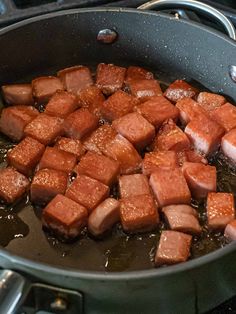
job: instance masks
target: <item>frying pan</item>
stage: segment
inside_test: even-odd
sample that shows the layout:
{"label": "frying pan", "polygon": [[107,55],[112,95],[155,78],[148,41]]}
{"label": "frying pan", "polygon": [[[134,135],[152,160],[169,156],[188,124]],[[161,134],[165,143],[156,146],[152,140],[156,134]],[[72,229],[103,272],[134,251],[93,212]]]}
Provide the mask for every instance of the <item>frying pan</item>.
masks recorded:
{"label": "frying pan", "polygon": [[[63,246],[47,239],[41,230],[41,225],[37,211],[28,206],[13,207],[22,221],[29,226],[29,233],[26,237],[15,239],[0,250],[0,264],[2,268],[0,280],[0,313],[14,313],[24,303],[24,311],[30,313],[29,307],[60,313],[201,313],[219,304],[236,293],[236,268],[233,262],[236,257],[236,244],[232,243],[223,248],[202,257],[174,266],[158,269],[138,270],[110,273],[96,267],[104,256],[101,252],[102,242],[98,242],[94,245],[87,239],[74,244],[72,252],[65,252]],[[235,72],[236,58],[236,43],[222,33],[186,20],[182,20],[166,14],[134,9],[108,8],[95,8],[58,12],[29,19],[6,28],[0,31],[0,84],[26,81],[38,75],[53,73],[58,69],[77,64],[87,64],[91,66],[100,62],[112,63],[124,65],[135,64],[156,70],[161,79],[170,81],[179,78],[193,79],[209,90],[230,96],[236,102]],[[219,12],[195,1],[162,1],[149,1],[142,9],[154,8],[159,5],[161,9],[177,5],[186,6],[191,9],[195,7],[221,22],[231,38],[235,39],[235,32],[231,23]],[[145,254],[144,246],[140,245],[133,260],[141,260]],[[113,38],[108,45],[98,39],[105,37],[97,35],[102,32]],[[124,260],[129,263],[129,256],[125,255]],[[111,243],[107,240],[108,248]]]}

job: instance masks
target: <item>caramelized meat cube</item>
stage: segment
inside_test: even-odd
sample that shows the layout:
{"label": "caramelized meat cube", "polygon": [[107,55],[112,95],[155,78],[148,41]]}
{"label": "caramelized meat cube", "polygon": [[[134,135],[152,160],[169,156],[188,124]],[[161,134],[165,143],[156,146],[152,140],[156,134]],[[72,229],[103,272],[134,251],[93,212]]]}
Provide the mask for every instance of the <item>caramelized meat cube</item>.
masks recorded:
{"label": "caramelized meat cube", "polygon": [[164,94],[164,96],[174,103],[181,99],[186,97],[191,98],[195,97],[196,96],[198,92],[196,88],[193,87],[186,82],[182,80],[177,80],[170,84],[169,86],[166,90]]}
{"label": "caramelized meat cube", "polygon": [[225,134],[222,139],[221,144],[221,148],[225,156],[227,156],[232,162],[236,163],[236,129],[232,129],[232,130]]}
{"label": "caramelized meat cube", "polygon": [[231,241],[235,241],[236,239],[236,219],[233,220],[227,224],[224,232],[224,236],[229,240]]}
{"label": "caramelized meat cube", "polygon": [[39,77],[33,80],[32,83],[32,93],[38,104],[43,104],[48,102],[51,97],[56,91],[64,89],[62,84],[60,80],[56,77],[52,76],[47,76],[49,77],[44,76],[46,77]]}
{"label": "caramelized meat cube", "polygon": [[169,211],[169,210],[172,211],[178,212],[182,214],[186,214],[191,215],[197,218],[198,218],[198,214],[196,210],[192,207],[190,205],[182,204],[177,204],[166,206],[162,208],[162,212]]}
{"label": "caramelized meat cube", "polygon": [[198,94],[197,101],[201,107],[205,109],[208,112],[214,111],[216,109],[220,107],[225,103],[226,103],[226,99],[221,95],[207,92],[202,92]]}
{"label": "caramelized meat cube", "polygon": [[142,171],[145,175],[149,176],[154,172],[160,168],[163,169],[174,169],[178,167],[178,162],[177,155],[175,151],[157,151],[159,152],[154,152],[146,153],[142,163]]}
{"label": "caramelized meat cube", "polygon": [[136,66],[129,66],[126,73],[126,77],[125,80],[126,84],[130,82],[130,81],[137,80],[142,80],[142,79],[146,80],[154,79],[153,73],[150,72],[143,68]]}
{"label": "caramelized meat cube", "polygon": [[79,159],[84,155],[85,151],[85,149],[83,145],[80,140],[70,139],[72,138],[60,137],[55,144],[56,145],[54,146],[63,151],[71,153],[75,155],[77,159]]}
{"label": "caramelized meat cube", "polygon": [[162,95],[162,91],[160,85],[158,81],[153,79],[144,79],[140,80],[132,80],[128,83],[131,94],[132,95],[135,97],[136,97],[142,102],[146,101],[155,96],[157,96]]}
{"label": "caramelized meat cube", "polygon": [[229,103],[227,103],[223,105],[215,110],[211,112],[211,119],[215,121],[222,127],[226,130],[226,132],[230,131],[231,129],[236,128],[236,107],[233,105]]}
{"label": "caramelized meat cube", "polygon": [[176,104],[176,106],[179,110],[181,123],[185,125],[195,118],[201,118],[202,115],[207,115],[207,113],[204,109],[204,108],[200,106],[197,102],[190,98],[182,98],[184,99],[180,99]]}
{"label": "caramelized meat cube", "polygon": [[34,101],[32,95],[32,89],[31,84],[10,84],[12,85],[8,85],[2,86],[2,89],[3,95],[5,102],[9,105],[28,105],[30,106],[34,104]]}
{"label": "caramelized meat cube", "polygon": [[105,98],[101,91],[98,87],[94,86],[87,87],[89,88],[84,89],[77,94],[77,97],[79,105],[84,108],[87,108],[90,112],[99,117],[101,116],[101,107],[103,103],[105,100]]}
{"label": "caramelized meat cube", "polygon": [[150,194],[150,189],[147,177],[145,175],[141,174],[134,174],[130,175],[126,175],[120,176],[119,181],[119,189],[120,197],[123,198],[141,195],[147,194],[146,195]]}

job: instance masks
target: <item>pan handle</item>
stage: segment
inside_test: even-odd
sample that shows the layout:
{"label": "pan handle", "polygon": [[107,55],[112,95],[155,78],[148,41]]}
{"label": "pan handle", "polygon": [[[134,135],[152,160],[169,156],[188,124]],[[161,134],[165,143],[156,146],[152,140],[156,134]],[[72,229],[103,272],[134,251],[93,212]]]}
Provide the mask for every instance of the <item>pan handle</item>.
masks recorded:
{"label": "pan handle", "polygon": [[161,10],[165,9],[184,8],[185,8],[202,13],[212,18],[220,23],[224,28],[231,39],[236,40],[236,32],[234,27],[232,23],[226,16],[216,9],[204,3],[194,0],[175,0],[177,1],[171,0],[152,0],[138,7],[138,9],[146,10],[151,9],[157,9]]}

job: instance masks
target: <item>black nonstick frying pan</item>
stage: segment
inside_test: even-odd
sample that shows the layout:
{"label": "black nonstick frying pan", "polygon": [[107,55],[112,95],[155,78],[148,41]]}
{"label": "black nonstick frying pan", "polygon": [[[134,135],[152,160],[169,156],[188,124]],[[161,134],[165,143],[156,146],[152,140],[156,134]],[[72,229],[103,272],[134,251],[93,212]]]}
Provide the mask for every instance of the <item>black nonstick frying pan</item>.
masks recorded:
{"label": "black nonstick frying pan", "polygon": [[[24,311],[30,313],[29,307],[63,313],[200,313],[219,304],[236,293],[236,269],[234,262],[236,255],[236,244],[232,243],[207,255],[191,260],[186,263],[159,269],[153,269],[149,258],[145,259],[156,244],[158,234],[143,237],[142,242],[139,237],[128,239],[118,229],[113,231],[115,236],[100,242],[85,238],[69,246],[58,242],[50,236],[45,236],[41,229],[40,209],[33,209],[26,201],[7,209],[0,208],[0,240],[3,247],[0,251],[0,264],[3,269],[0,273],[0,313],[13,313],[24,302]],[[217,11],[195,1],[174,1],[162,0],[149,3],[141,7],[144,9],[158,7],[162,9],[171,6],[187,6],[191,9],[196,8],[222,22],[225,29],[233,40],[218,31],[169,15],[144,10],[113,8],[100,8],[64,11],[33,18],[6,28],[0,31],[0,85],[13,82],[25,82],[38,75],[52,73],[61,68],[77,64],[86,64],[92,67],[101,61],[123,65],[137,64],[153,70],[162,81],[169,82],[181,77],[200,85],[209,90],[226,95],[232,100],[236,101],[235,69],[236,63],[236,53],[235,32],[231,23]],[[105,36],[97,36],[100,32],[113,36],[114,40],[107,44],[98,39]],[[4,156],[7,141],[2,138],[0,148]],[[105,270],[116,270],[112,273]]]}

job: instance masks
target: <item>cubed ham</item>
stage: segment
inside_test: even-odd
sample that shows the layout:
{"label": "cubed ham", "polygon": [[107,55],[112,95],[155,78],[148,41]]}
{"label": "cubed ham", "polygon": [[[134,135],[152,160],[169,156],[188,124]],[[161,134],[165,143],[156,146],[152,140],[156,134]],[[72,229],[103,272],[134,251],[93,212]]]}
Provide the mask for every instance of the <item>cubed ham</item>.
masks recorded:
{"label": "cubed ham", "polygon": [[170,84],[169,86],[166,90],[164,94],[164,96],[174,103],[181,99],[186,97],[191,98],[195,97],[197,95],[198,91],[197,89],[193,87],[189,84],[183,80],[177,80]]}
{"label": "cubed ham", "polygon": [[41,113],[25,127],[24,131],[25,135],[33,138],[37,140],[43,144],[46,145],[52,144],[57,137],[63,134],[63,119],[62,119],[58,117],[50,116],[44,113]]}
{"label": "cubed ham", "polygon": [[119,181],[119,189],[120,197],[123,198],[141,195],[147,194],[146,195],[150,194],[150,189],[148,180],[146,176],[142,174],[134,174],[130,175],[126,175],[120,176]]}
{"label": "cubed ham", "polygon": [[149,195],[138,195],[125,198],[121,200],[120,213],[121,223],[124,230],[129,233],[142,232],[150,231],[156,228],[159,222],[159,215],[156,207],[153,200],[152,196],[148,194]]}
{"label": "cubed ham", "polygon": [[107,199],[97,206],[92,212],[89,217],[88,222],[88,229],[90,233],[94,236],[100,236],[106,232],[110,230],[115,223],[119,222],[120,218],[120,202],[116,200],[113,198],[107,198]]}
{"label": "cubed ham", "polygon": [[39,77],[33,80],[31,84],[32,84],[32,92],[35,99],[38,104],[42,104],[47,103],[54,93],[59,90],[63,90],[64,88],[61,82],[57,77],[51,76],[46,76],[44,77]]}
{"label": "cubed ham", "polygon": [[78,103],[75,95],[71,93],[64,91],[57,91],[52,97],[47,104],[44,112],[47,114],[59,117],[64,118],[71,113],[77,109],[78,105]]}
{"label": "cubed ham", "polygon": [[190,213],[187,213],[180,210],[174,208],[175,204],[173,207],[169,206],[164,207],[162,210],[164,212],[165,218],[169,225],[171,230],[178,231],[186,233],[195,234],[200,234],[201,232],[201,227],[197,218],[194,214]]}
{"label": "cubed ham", "polygon": [[207,201],[207,212],[208,226],[210,229],[214,229],[221,230],[225,228],[227,224],[234,220],[235,216],[234,196],[230,193],[216,193],[212,192],[208,194]]}
{"label": "cubed ham", "polygon": [[61,150],[56,147],[46,147],[46,149],[39,163],[38,168],[38,169],[42,169],[46,168],[58,170],[63,171],[67,173],[71,173],[74,168],[76,163],[76,157],[75,155],[68,152],[64,151]]}
{"label": "cubed ham", "polygon": [[161,207],[164,206],[174,204],[189,204],[191,200],[191,195],[186,181],[181,170],[179,168],[173,169],[168,169],[159,169],[150,175],[150,184],[155,195],[157,200]]}
{"label": "cubed ham", "polygon": [[98,119],[96,116],[89,112],[89,110],[85,108],[81,108],[72,113],[68,116],[67,117],[64,122],[64,130],[66,135],[74,139],[80,139],[85,136],[87,135],[96,129],[98,125]]}
{"label": "cubed ham", "polygon": [[235,219],[231,221],[226,225],[226,227],[224,232],[224,236],[229,240],[232,241],[236,241],[236,219]]}
{"label": "cubed ham", "polygon": [[236,129],[232,129],[232,130],[225,134],[222,139],[221,144],[221,148],[225,156],[226,156],[234,163],[236,163]]}
{"label": "cubed ham", "polygon": [[64,151],[74,154],[78,160],[83,156],[86,150],[80,140],[73,139],[64,137],[60,137],[55,144],[55,148],[56,147],[61,150]]}
{"label": "cubed ham", "polygon": [[14,106],[6,108],[3,109],[1,113],[0,124],[0,131],[14,141],[20,141],[24,136],[24,130],[27,124],[31,122],[39,113],[38,110],[33,107],[29,106],[25,106],[17,105],[19,106]]}
{"label": "cubed ham", "polygon": [[84,89],[77,94],[77,97],[79,105],[84,108],[87,108],[90,112],[99,117],[101,116],[101,107],[103,103],[105,100],[105,98],[101,91],[98,87],[94,86],[87,87],[89,88]]}
{"label": "cubed ham", "polygon": [[206,117],[202,116],[201,118],[196,118],[189,122],[185,128],[185,132],[196,150],[201,152],[206,155],[208,155],[214,152],[218,149],[221,139],[221,138],[224,134],[224,129],[217,123]]}
{"label": "cubed ham", "polygon": [[177,204],[165,206],[162,208],[162,212],[169,211],[173,211],[178,212],[182,214],[186,214],[191,215],[197,218],[198,218],[198,214],[196,210],[192,207],[190,205],[182,204]]}
{"label": "cubed ham", "polygon": [[162,95],[162,91],[160,85],[158,81],[153,79],[142,79],[140,80],[132,80],[128,82],[129,89],[132,95],[138,99],[139,99],[140,102],[144,102],[149,100],[153,97],[159,96]]}
{"label": "cubed ham", "polygon": [[118,162],[110,158],[103,155],[92,152],[87,152],[81,159],[79,163],[75,168],[74,170],[77,174],[84,175],[88,176],[97,180],[109,186],[116,182],[119,171],[120,166]]}
{"label": "cubed ham", "polygon": [[12,203],[16,200],[20,198],[27,190],[30,184],[29,180],[22,174],[20,173],[12,167],[8,167],[4,169],[0,169],[0,199],[1,199],[8,203]]}
{"label": "cubed ham", "polygon": [[2,86],[2,91],[5,102],[9,105],[30,105],[30,106],[34,104],[34,102],[32,94],[32,89],[31,84],[10,84],[12,85],[8,85]]}
{"label": "cubed ham", "polygon": [[11,150],[8,152],[7,157],[8,163],[15,168],[20,172],[27,176],[30,176],[35,168],[44,152],[45,148],[45,146],[36,140],[30,137],[27,137],[24,139],[17,145]]}
{"label": "cubed ham", "polygon": [[181,232],[175,231],[162,231],[160,239],[155,258],[155,265],[158,266],[165,264],[166,265],[170,265],[178,263],[185,262],[188,258],[190,255],[190,249],[192,238],[192,236]]}
{"label": "cubed ham", "polygon": [[43,226],[52,231],[63,238],[68,240],[73,239],[80,235],[82,230],[86,226],[87,222],[88,213],[86,208],[70,199],[62,195],[58,194],[57,196],[53,198],[43,211],[42,220]]}
{"label": "cubed ham", "polygon": [[160,168],[165,169],[174,169],[178,167],[178,162],[177,155],[175,151],[157,151],[159,152],[154,152],[146,153],[142,163],[142,171],[145,175],[149,176],[154,172]]}
{"label": "cubed ham", "polygon": [[104,200],[109,196],[109,187],[98,181],[94,179],[84,175],[78,175],[71,185],[70,185],[65,194],[67,197],[84,206],[88,209],[89,213],[91,213],[94,208],[95,208]]}
{"label": "cubed ham", "polygon": [[114,64],[108,64],[100,63],[97,68],[96,77],[96,86],[101,89],[104,94],[109,95],[113,93],[122,88],[124,81],[126,72],[126,68],[113,65]]}
{"label": "cubed ham", "polygon": [[222,95],[206,92],[202,92],[198,94],[197,101],[201,107],[205,109],[206,111],[210,112],[220,107],[225,103],[226,103],[226,99]]}
{"label": "cubed ham", "polygon": [[197,117],[201,118],[202,115],[207,115],[207,113],[204,109],[203,107],[202,107],[195,101],[191,98],[183,98],[178,101],[177,100],[176,106],[179,110],[179,114],[181,122],[181,123],[185,125],[195,118]]}
{"label": "cubed ham", "polygon": [[82,66],[74,66],[72,67],[66,68],[62,70],[60,70],[57,74],[58,76],[62,82],[65,89],[69,92],[76,94],[82,90],[92,85],[93,85],[93,81],[91,73],[88,67]]}
{"label": "cubed ham", "polygon": [[177,152],[177,154],[179,166],[181,166],[185,163],[183,162],[201,163],[207,165],[208,163],[208,161],[201,153],[194,150],[185,150]]}
{"label": "cubed ham", "polygon": [[112,126],[115,130],[131,142],[137,149],[141,149],[145,147],[152,142],[152,141],[155,136],[155,129],[153,125],[149,123],[146,119],[141,116],[140,114],[133,112],[113,121]]}
{"label": "cubed ham", "polygon": [[142,79],[146,80],[154,79],[154,74],[145,69],[137,66],[129,66],[126,73],[125,83],[127,84],[131,81],[136,80],[142,80]]}
{"label": "cubed ham", "polygon": [[216,191],[217,175],[215,166],[205,165],[201,163],[197,163],[185,162],[182,167],[183,173],[193,197],[197,199],[199,199],[207,197],[208,193],[208,192],[212,192]]}
{"label": "cubed ham", "polygon": [[184,132],[178,127],[177,126],[172,119],[168,119],[162,126],[159,130],[153,143],[153,150],[156,151],[163,151],[172,150],[177,152],[185,150],[190,148],[190,142],[188,138]]}
{"label": "cubed ham", "polygon": [[118,134],[115,138],[106,145],[104,152],[105,155],[112,158],[120,163],[120,173],[123,174],[131,174],[137,172],[141,167],[141,161],[142,161],[141,157],[130,142],[120,135]]}
{"label": "cubed ham", "polygon": [[123,91],[119,90],[112,95],[105,101],[103,103],[101,106],[101,113],[102,117],[109,121],[112,121],[121,117],[133,111],[135,105],[139,104],[138,103],[137,99]]}
{"label": "cubed ham", "polygon": [[141,114],[145,118],[152,124],[157,128],[159,128],[165,120],[170,119],[172,119],[176,121],[178,118],[179,112],[177,108],[173,105],[165,98],[162,96],[157,96],[143,103],[136,107],[137,112]]}
{"label": "cubed ham", "polygon": [[31,200],[34,203],[42,204],[47,203],[53,199],[57,194],[64,194],[66,190],[67,186],[68,175],[65,172],[57,170],[51,169],[46,169],[46,168],[36,172],[34,176],[32,181],[30,190]]}
{"label": "cubed ham", "polygon": [[229,103],[227,103],[223,105],[215,110],[211,112],[211,119],[215,121],[222,127],[226,130],[226,132],[230,131],[231,129],[236,128],[236,107],[233,105]]}

